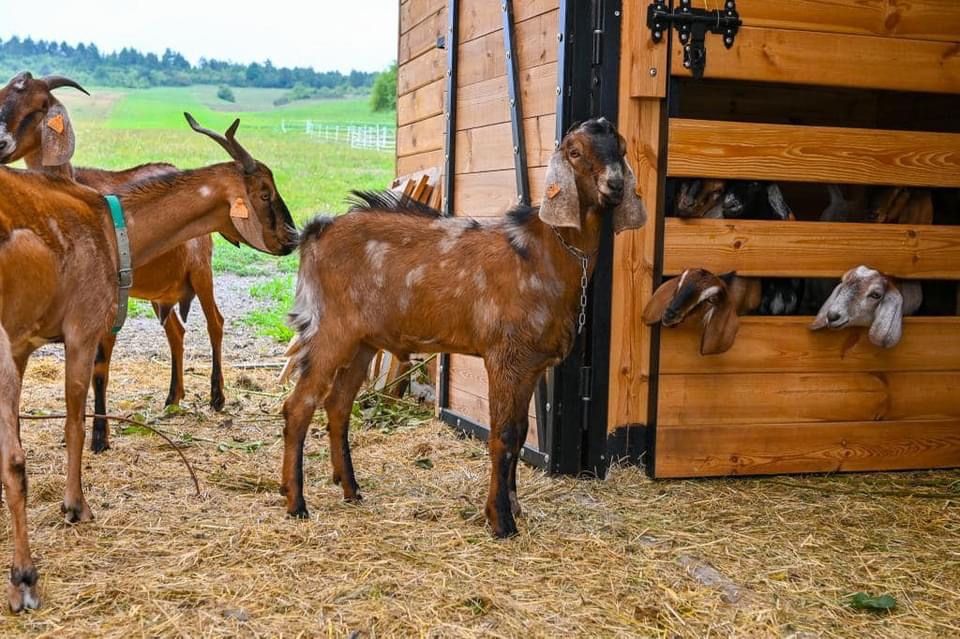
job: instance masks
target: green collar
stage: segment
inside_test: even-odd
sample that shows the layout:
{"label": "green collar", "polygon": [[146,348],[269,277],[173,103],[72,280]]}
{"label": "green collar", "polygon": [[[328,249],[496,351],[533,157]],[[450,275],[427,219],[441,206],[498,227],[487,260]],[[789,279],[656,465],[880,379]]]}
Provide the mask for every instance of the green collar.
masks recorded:
{"label": "green collar", "polygon": [[114,195],[105,195],[104,198],[108,204],[117,239],[118,263],[118,304],[116,318],[111,330],[113,334],[118,334],[126,320],[129,292],[133,283],[131,254],[126,222],[123,209],[119,198]]}

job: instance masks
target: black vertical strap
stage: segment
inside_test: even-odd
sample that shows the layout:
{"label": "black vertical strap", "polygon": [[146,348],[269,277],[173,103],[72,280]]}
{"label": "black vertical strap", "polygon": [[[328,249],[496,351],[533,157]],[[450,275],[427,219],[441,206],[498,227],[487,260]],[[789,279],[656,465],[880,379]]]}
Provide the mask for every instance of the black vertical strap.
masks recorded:
{"label": "black vertical strap", "polygon": [[569,121],[567,105],[567,97],[564,87],[569,87],[569,62],[567,54],[568,46],[567,40],[571,30],[570,3],[575,0],[559,0],[559,28],[557,36],[558,44],[556,98],[556,127],[554,145],[558,149]]}
{"label": "black vertical strap", "polygon": [[519,204],[530,205],[531,200],[527,169],[526,149],[523,128],[521,96],[514,42],[512,0],[502,0],[501,4],[508,93],[511,120],[517,199]]}
{"label": "black vertical strap", "polygon": [[[458,16],[459,8],[457,0],[449,0],[447,9],[448,17],[448,32],[444,43],[447,53],[446,99],[445,112],[446,122],[442,213],[445,217],[451,217],[453,213],[455,167],[457,66],[458,52]],[[449,373],[450,355],[443,352],[439,359],[438,384],[438,405],[441,410],[449,407]]]}

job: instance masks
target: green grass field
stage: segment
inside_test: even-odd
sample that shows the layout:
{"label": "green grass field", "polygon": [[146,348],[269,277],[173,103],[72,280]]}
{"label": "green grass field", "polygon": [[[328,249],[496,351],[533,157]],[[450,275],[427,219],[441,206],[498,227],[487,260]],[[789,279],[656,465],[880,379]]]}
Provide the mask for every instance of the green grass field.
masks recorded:
{"label": "green grass field", "polygon": [[[234,89],[236,103],[224,102],[216,97],[216,86],[197,86],[132,90],[91,87],[92,98],[66,89],[57,94],[69,108],[78,140],[74,165],[118,169],[153,161],[171,162],[184,169],[225,161],[227,156],[214,142],[189,130],[182,114],[187,110],[206,127],[224,131],[236,116],[242,120],[237,137],[256,158],[272,168],[279,189],[298,224],[318,213],[339,213],[345,209],[344,201],[350,189],[384,189],[394,175],[394,158],[391,152],[360,150],[320,141],[297,132],[281,133],[281,122],[310,120],[325,124],[395,124],[395,113],[372,113],[365,98],[297,101],[279,108],[272,105],[285,91],[269,89]],[[279,259],[244,247],[236,248],[217,237],[214,256],[214,270],[245,275],[278,275],[276,286],[291,286],[288,274],[296,271],[297,255]],[[287,296],[262,294],[259,298],[266,308],[247,319],[263,333],[280,339],[289,334],[283,323]],[[135,312],[151,312],[148,306]]]}

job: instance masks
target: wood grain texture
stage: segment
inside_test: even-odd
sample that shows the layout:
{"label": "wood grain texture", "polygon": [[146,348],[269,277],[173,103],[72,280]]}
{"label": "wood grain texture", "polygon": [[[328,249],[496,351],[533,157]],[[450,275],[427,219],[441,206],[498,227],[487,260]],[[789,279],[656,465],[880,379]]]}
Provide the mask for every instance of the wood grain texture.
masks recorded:
{"label": "wood grain texture", "polygon": [[648,98],[664,98],[666,94],[666,86],[669,75],[666,40],[654,44],[650,30],[646,25],[646,7],[651,3],[638,0],[625,0],[623,4],[623,18],[620,75],[620,87],[629,87],[629,91],[621,90],[621,94],[628,93],[631,97]]}
{"label": "wood grain texture", "polygon": [[444,51],[437,49],[433,49],[398,67],[398,97],[445,77],[446,69],[446,56]]}
{"label": "wood grain texture", "polygon": [[[494,78],[458,88],[457,97],[457,130],[465,130],[510,121],[510,115],[506,77],[502,75]],[[551,115],[555,112],[556,102],[555,88],[557,77],[557,63],[549,63],[528,69],[519,72],[522,110],[524,117]]]}
{"label": "wood grain texture", "polygon": [[[454,209],[457,215],[481,217],[501,216],[517,203],[516,183],[514,169],[506,170],[457,175],[455,179],[454,194]],[[542,196],[545,186],[545,167],[534,167],[528,170],[528,176],[533,203],[537,204]]]}
{"label": "wood grain texture", "polygon": [[[554,10],[514,24],[518,69],[523,70],[557,61],[557,39],[558,11]],[[460,45],[457,76],[458,86],[473,84],[504,75],[506,71],[502,32],[499,30]]]}
{"label": "wood grain texture", "polygon": [[824,32],[875,35],[924,40],[957,41],[960,36],[960,5],[954,0],[738,0],[737,8],[746,26]]}
{"label": "wood grain texture", "polygon": [[442,168],[444,160],[444,154],[443,150],[436,150],[397,158],[396,163],[396,173],[398,176],[410,174],[436,167],[442,172]]}
{"label": "wood grain texture", "polygon": [[870,343],[864,329],[809,331],[810,317],[743,317],[734,347],[725,353],[706,357],[699,355],[700,327],[687,325],[661,331],[660,369],[662,374],[710,374],[717,375],[747,373],[838,372],[955,371],[960,368],[960,340],[946,337],[960,334],[960,317],[933,318],[905,318],[902,341],[894,349],[883,349]]}
{"label": "wood grain texture", "polygon": [[[466,42],[494,32],[502,31],[502,18],[501,5],[500,1],[482,0],[459,0],[461,4],[460,8],[459,33],[460,42]],[[522,22],[551,11],[557,10],[559,6],[559,0],[522,0],[513,3],[514,24]]]}
{"label": "wood grain texture", "polygon": [[960,419],[960,371],[949,372],[843,373],[767,373],[661,375],[659,389],[658,428],[681,425],[798,423],[803,422],[884,421],[943,419]]}
{"label": "wood grain texture", "polygon": [[[455,170],[459,174],[511,169],[515,167],[515,156],[513,148],[512,128],[510,122],[481,127],[457,133]],[[546,166],[554,150],[555,124],[555,116],[525,118],[523,122],[524,138],[527,153],[526,160],[528,166]]]}
{"label": "wood grain texture", "polygon": [[443,113],[445,105],[445,83],[442,78],[408,93],[398,96],[397,107],[397,126],[405,126]]}
{"label": "wood grain texture", "polygon": [[665,274],[677,275],[687,268],[702,267],[720,274],[734,270],[744,276],[811,277],[839,277],[848,270],[860,264],[865,264],[897,277],[919,279],[960,279],[960,227],[810,222],[738,221],[726,220],[685,220],[670,218],[665,223]]}
{"label": "wood grain texture", "polygon": [[398,45],[398,63],[402,64],[436,47],[437,39],[445,34],[447,27],[446,3],[430,13],[421,21],[400,36]]}
{"label": "wood grain texture", "polygon": [[[752,80],[768,82],[938,93],[960,93],[960,45],[955,42],[936,42],[878,37],[743,27],[738,33],[734,48],[727,50],[722,46],[709,46],[705,77],[712,79]],[[686,77],[692,75],[682,65],[683,49],[675,45],[671,62],[671,74]]]}
{"label": "wood grain texture", "polygon": [[397,156],[400,157],[442,149],[444,145],[444,135],[445,119],[443,115],[438,115],[397,129]]}
{"label": "wood grain texture", "polygon": [[810,423],[763,425],[710,425],[661,427],[657,429],[656,476],[662,478],[818,472],[840,472],[954,467],[960,465],[960,420],[938,420],[930,421]]}
{"label": "wood grain texture", "polygon": [[943,187],[960,188],[960,134],[895,131],[864,129],[672,119],[670,123],[668,173],[674,177],[712,177],[811,182]]}
{"label": "wood grain texture", "polygon": [[402,2],[400,6],[399,18],[400,24],[400,33],[404,34],[434,14],[439,11],[445,11],[449,0],[417,0],[414,2]]}

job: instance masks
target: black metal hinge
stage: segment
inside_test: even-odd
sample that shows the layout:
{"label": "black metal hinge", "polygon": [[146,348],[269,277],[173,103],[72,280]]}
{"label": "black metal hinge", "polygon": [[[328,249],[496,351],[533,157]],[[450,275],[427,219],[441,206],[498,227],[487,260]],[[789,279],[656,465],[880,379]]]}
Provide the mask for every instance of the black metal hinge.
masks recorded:
{"label": "black metal hinge", "polygon": [[583,401],[588,402],[592,400],[592,367],[586,366],[582,366],[580,370],[579,391],[580,397]]}
{"label": "black metal hinge", "polygon": [[656,0],[648,6],[647,25],[651,31],[653,41],[658,44],[671,26],[676,27],[684,53],[684,67],[690,70],[695,79],[702,79],[706,65],[706,33],[711,33],[723,36],[724,47],[731,49],[742,22],[736,8],[736,0],[724,0],[724,8],[716,10],[696,9],[692,8],[692,0],[680,0],[679,6],[671,12],[665,0]]}

